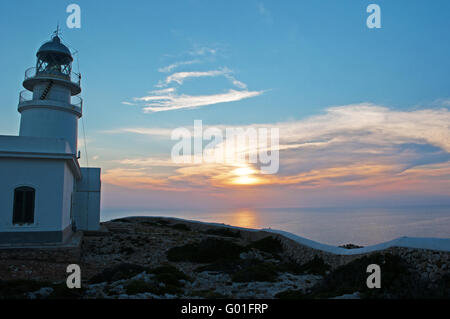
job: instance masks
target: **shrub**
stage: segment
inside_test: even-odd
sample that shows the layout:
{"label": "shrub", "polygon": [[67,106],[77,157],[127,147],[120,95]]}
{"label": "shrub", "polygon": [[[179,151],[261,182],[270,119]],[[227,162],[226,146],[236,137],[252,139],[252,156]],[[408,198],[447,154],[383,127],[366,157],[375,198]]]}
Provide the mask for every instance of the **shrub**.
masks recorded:
{"label": "shrub", "polygon": [[149,270],[149,273],[155,274],[156,278],[159,282],[162,282],[167,285],[179,286],[183,286],[184,285],[180,283],[180,280],[190,280],[188,276],[184,273],[173,266],[167,265],[168,266],[163,266],[159,267]]}
{"label": "shrub", "polygon": [[128,223],[132,223],[132,220],[131,220],[127,218],[118,218],[120,219],[115,219],[111,221],[114,222],[119,222]]}
{"label": "shrub", "polygon": [[183,246],[171,248],[167,253],[168,260],[174,262],[185,261],[201,263],[208,263],[226,259],[228,260],[239,259],[239,255],[246,250],[245,247],[241,246],[229,241],[220,239],[209,238],[197,243],[188,244]]}
{"label": "shrub", "polygon": [[323,261],[324,260],[316,255],[312,260],[302,265],[298,268],[298,273],[306,273],[318,275],[325,275],[327,271],[328,271],[332,268],[327,264]]}
{"label": "shrub", "polygon": [[170,226],[174,229],[184,231],[190,231],[191,229],[190,227],[185,224],[176,224],[172,226]]}
{"label": "shrub", "polygon": [[95,275],[90,279],[90,283],[92,284],[104,282],[112,282],[117,281],[123,279],[128,279],[134,277],[134,276],[147,270],[147,268],[139,265],[130,264],[126,263],[122,263],[114,267],[104,269],[103,271]]}
{"label": "shrub", "polygon": [[250,248],[254,248],[259,250],[265,252],[275,255],[279,253],[283,252],[283,247],[281,242],[278,238],[274,238],[274,237],[269,236],[262,239],[252,242],[249,246]]}
{"label": "shrub", "polygon": [[66,284],[65,282],[59,284],[50,286],[54,289],[53,292],[46,298],[51,299],[61,300],[66,299],[82,299],[85,288],[77,289],[69,289]]}
{"label": "shrub", "polygon": [[49,287],[48,283],[39,282],[34,280],[12,280],[6,281],[0,280],[0,299],[19,299],[25,297],[24,293],[32,292],[36,291],[43,287]]}
{"label": "shrub", "polygon": [[293,290],[289,289],[284,291],[283,291],[276,294],[274,297],[280,299],[301,299],[305,298],[306,295],[304,294],[302,290]]}
{"label": "shrub", "polygon": [[[389,299],[408,298],[422,298],[439,297],[439,292],[434,291],[427,288],[427,284],[409,269],[405,261],[397,255],[376,253],[372,255],[362,257],[338,268],[325,277],[322,283],[315,287],[308,298],[326,298],[349,294],[359,291],[362,298],[385,298]],[[369,289],[365,283],[369,274],[366,271],[369,264],[378,264],[381,268],[381,289]]]}
{"label": "shrub", "polygon": [[130,255],[134,253],[135,251],[135,249],[131,247],[127,246],[125,247],[121,247],[119,251],[120,251],[121,254]]}
{"label": "shrub", "polygon": [[363,246],[361,246],[349,243],[349,244],[340,245],[339,247],[347,249],[354,249],[363,248]]}
{"label": "shrub", "polygon": [[136,294],[149,292],[155,294],[159,294],[159,287],[158,287],[152,283],[148,283],[142,280],[133,280],[127,284],[125,288],[126,294],[131,295],[136,295]]}
{"label": "shrub", "polygon": [[236,272],[232,276],[232,280],[235,282],[252,282],[256,281],[269,282],[274,282],[277,278],[278,274],[276,268],[273,264],[269,263],[264,263],[260,263],[252,264],[252,265],[244,268]]}
{"label": "shrub", "polygon": [[204,232],[205,234],[212,235],[220,236],[224,237],[239,238],[241,237],[241,235],[240,231],[233,231],[228,228],[218,228],[216,229],[209,229]]}

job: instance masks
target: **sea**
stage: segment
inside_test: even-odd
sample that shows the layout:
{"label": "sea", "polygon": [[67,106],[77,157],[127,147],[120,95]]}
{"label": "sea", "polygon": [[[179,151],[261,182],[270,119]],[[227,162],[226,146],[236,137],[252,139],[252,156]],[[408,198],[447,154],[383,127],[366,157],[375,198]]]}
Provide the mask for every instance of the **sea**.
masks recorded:
{"label": "sea", "polygon": [[268,228],[287,231],[302,237],[322,243],[336,246],[350,243],[364,246],[377,244],[401,237],[423,237],[450,238],[450,206],[433,206],[429,207],[363,208],[289,208],[267,209],[253,209],[197,210],[139,210],[105,209],[101,212],[102,222],[118,218],[134,216],[155,216],[174,217],[184,219],[218,223],[247,228],[261,229]]}

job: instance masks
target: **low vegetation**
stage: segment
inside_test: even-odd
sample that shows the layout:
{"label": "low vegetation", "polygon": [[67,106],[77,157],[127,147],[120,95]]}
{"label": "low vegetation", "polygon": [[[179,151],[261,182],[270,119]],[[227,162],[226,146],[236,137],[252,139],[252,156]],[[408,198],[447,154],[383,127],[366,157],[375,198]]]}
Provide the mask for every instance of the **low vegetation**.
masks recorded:
{"label": "low vegetation", "polygon": [[143,266],[125,263],[123,263],[116,266],[109,268],[104,269],[103,271],[94,276],[90,279],[90,283],[92,284],[104,282],[112,282],[117,281],[123,279],[128,279],[132,277],[149,269]]}
{"label": "low vegetation", "polygon": [[283,252],[283,247],[281,241],[277,238],[275,238],[270,236],[253,242],[249,245],[250,248],[254,248],[264,252],[269,253],[275,256],[277,256],[281,253]]}
{"label": "low vegetation", "polygon": [[171,248],[167,253],[167,257],[169,261],[176,262],[185,261],[197,263],[209,263],[216,262],[220,260],[238,260],[241,253],[247,250],[246,248],[227,240],[212,238],[207,238],[200,242],[188,244],[178,247]]}
{"label": "low vegetation", "polygon": [[219,228],[215,229],[209,229],[203,232],[206,234],[210,235],[214,235],[224,237],[237,238],[241,238],[241,234],[240,231],[233,231],[228,228]]}
{"label": "low vegetation", "polygon": [[278,274],[277,268],[275,264],[264,262],[257,262],[249,265],[236,272],[232,276],[232,281],[237,282],[255,282],[257,281],[262,282],[273,282],[277,280]]}
{"label": "low vegetation", "polygon": [[[411,270],[406,263],[401,257],[390,254],[375,254],[362,257],[336,269],[324,277],[322,281],[312,289],[311,293],[305,293],[301,290],[289,290],[281,292],[274,297],[279,298],[311,299],[324,298],[330,298],[358,292],[360,293],[361,298],[378,298],[389,299],[418,298],[422,299],[437,298],[448,298],[450,291],[449,285],[450,281],[448,277],[443,279],[438,287],[434,289],[428,288],[427,282],[421,280],[418,274]],[[369,289],[366,284],[367,275],[366,270],[369,264],[379,264],[382,268],[381,285],[381,289]]]}

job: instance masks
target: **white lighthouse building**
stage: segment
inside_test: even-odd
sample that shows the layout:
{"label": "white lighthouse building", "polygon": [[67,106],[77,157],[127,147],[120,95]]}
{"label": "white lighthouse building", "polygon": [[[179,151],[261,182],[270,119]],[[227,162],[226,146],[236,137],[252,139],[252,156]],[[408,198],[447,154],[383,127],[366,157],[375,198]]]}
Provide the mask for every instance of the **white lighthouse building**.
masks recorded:
{"label": "white lighthouse building", "polygon": [[78,120],[82,117],[83,105],[81,97],[81,75],[72,72],[73,57],[70,50],[63,44],[56,33],[49,42],[44,43],[37,52],[37,66],[26,71],[23,85],[26,90],[21,93],[18,108],[21,118],[19,136],[0,136],[0,244],[62,243],[68,240],[74,230],[98,230],[100,215],[100,168],[81,168],[78,159]]}

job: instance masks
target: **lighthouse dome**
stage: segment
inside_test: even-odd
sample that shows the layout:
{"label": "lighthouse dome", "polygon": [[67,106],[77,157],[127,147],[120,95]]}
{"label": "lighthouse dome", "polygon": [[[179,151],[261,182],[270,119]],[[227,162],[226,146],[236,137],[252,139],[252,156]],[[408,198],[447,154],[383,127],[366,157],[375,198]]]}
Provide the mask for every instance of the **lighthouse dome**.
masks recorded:
{"label": "lighthouse dome", "polygon": [[63,44],[62,44],[60,39],[56,34],[52,39],[52,40],[45,43],[41,46],[36,55],[40,59],[44,61],[52,60],[53,61],[58,60],[62,64],[66,64],[72,62],[73,58],[71,53],[69,49]]}

